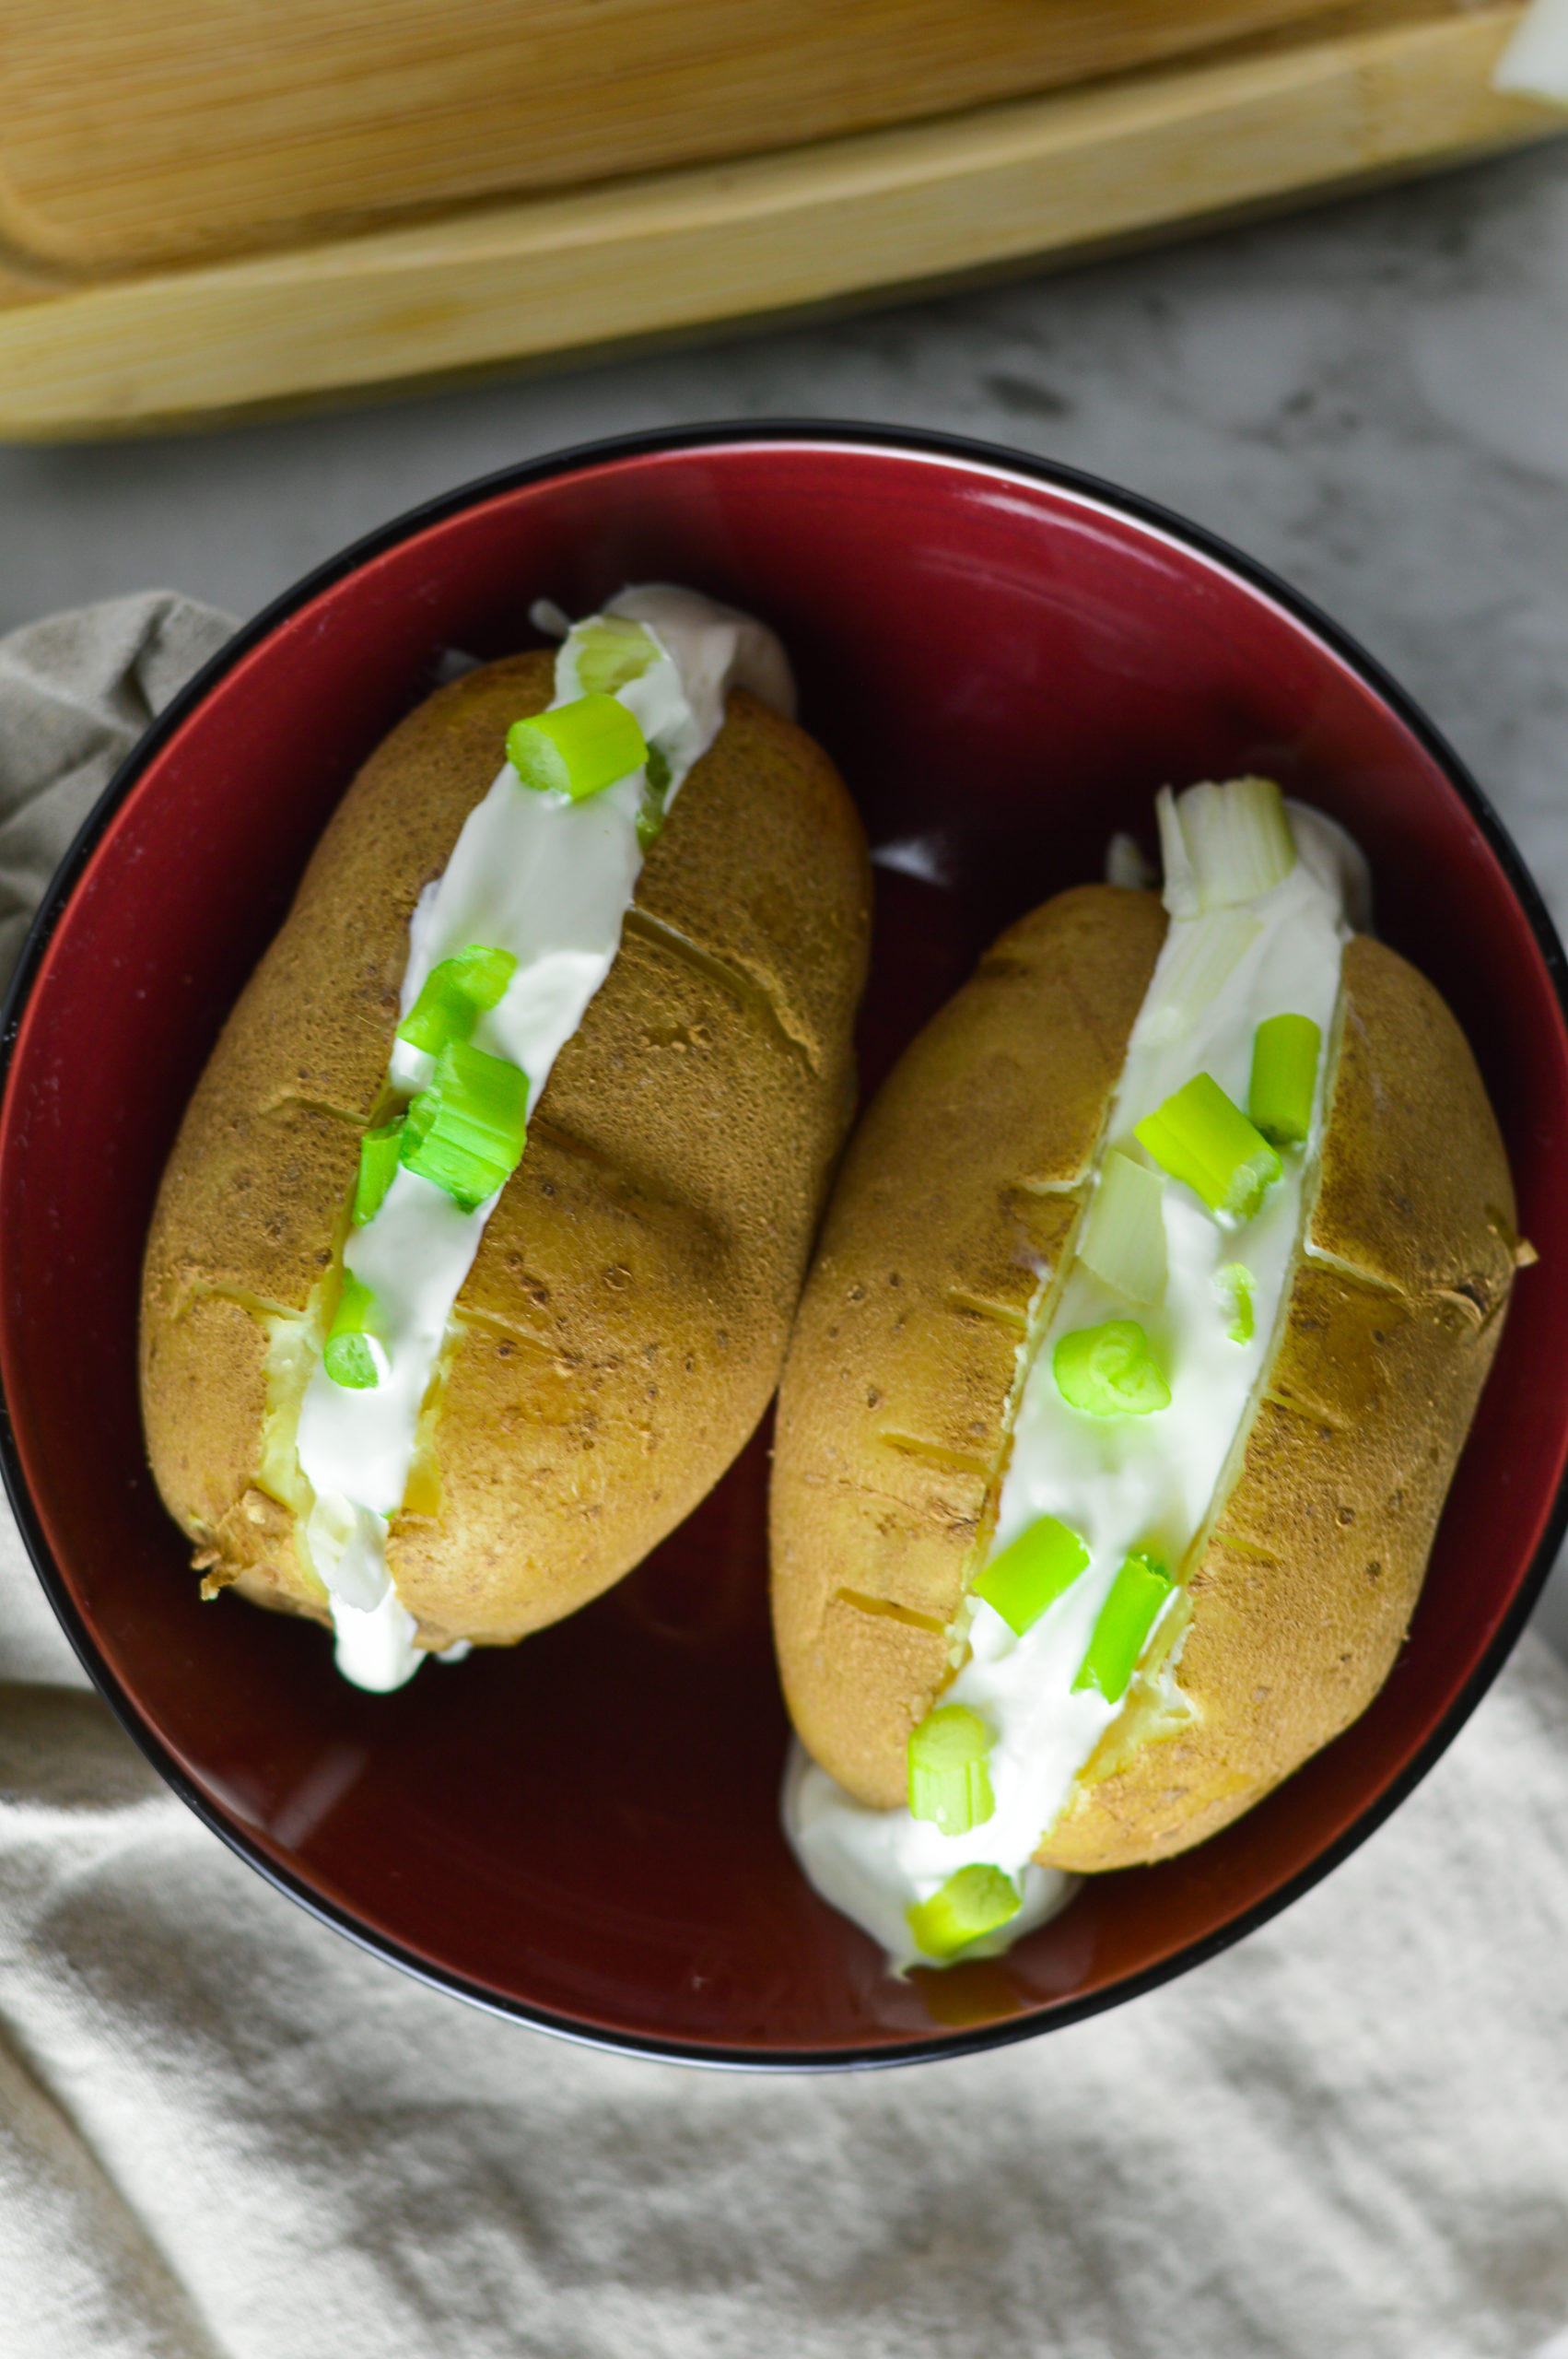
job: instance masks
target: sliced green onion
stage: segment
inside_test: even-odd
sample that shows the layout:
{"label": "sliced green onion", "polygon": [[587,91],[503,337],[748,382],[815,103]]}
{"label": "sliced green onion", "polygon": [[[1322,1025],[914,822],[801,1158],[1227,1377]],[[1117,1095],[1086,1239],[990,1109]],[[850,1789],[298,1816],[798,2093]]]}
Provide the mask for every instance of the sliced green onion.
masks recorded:
{"label": "sliced green onion", "polygon": [[380,1382],[380,1374],[368,1339],[360,1333],[329,1337],[324,1348],[323,1358],[326,1373],[333,1381],[344,1389],[361,1390],[376,1389]]}
{"label": "sliced green onion", "polygon": [[397,1039],[434,1055],[451,1039],[470,1040],[480,1014],[498,1004],[517,967],[516,956],[504,949],[472,944],[433,968],[423,983],[413,1009],[398,1028]]}
{"label": "sliced green onion", "polygon": [[1232,1309],[1232,1322],[1227,1331],[1229,1340],[1240,1345],[1250,1344],[1255,1332],[1252,1272],[1244,1264],[1233,1263],[1221,1268],[1215,1274],[1215,1285]]}
{"label": "sliced green onion", "polygon": [[326,1372],[332,1380],[345,1389],[358,1390],[377,1389],[380,1382],[380,1373],[368,1338],[360,1333],[329,1337],[324,1348],[323,1357]]}
{"label": "sliced green onion", "polygon": [[1220,785],[1207,782],[1191,787],[1166,807],[1157,803],[1172,914],[1185,916],[1256,899],[1280,883],[1296,865],[1297,853],[1280,789],[1273,780],[1250,777]]}
{"label": "sliced green onion", "polygon": [[930,1900],[909,1906],[905,1916],[919,1949],[929,1957],[946,1959],[1013,1919],[1023,1904],[1017,1885],[998,1868],[976,1863],[956,1872]]}
{"label": "sliced green onion", "polygon": [[1021,1637],[1072,1583],[1089,1563],[1089,1552],[1081,1537],[1059,1520],[1047,1515],[1035,1522],[992,1559],[973,1583],[974,1590]]}
{"label": "sliced green onion", "polygon": [[1098,1618],[1080,1670],[1073,1682],[1073,1692],[1094,1688],[1109,1702],[1120,1702],[1173,1583],[1164,1569],[1146,1555],[1135,1553],[1124,1561]]}
{"label": "sliced green onion", "polygon": [[1163,874],[1162,898],[1170,916],[1175,919],[1191,919],[1200,914],[1201,903],[1175,796],[1170,787],[1164,787],[1156,793],[1155,805]]}
{"label": "sliced green onion", "polygon": [[354,1226],[367,1225],[375,1215],[383,1202],[398,1165],[404,1118],[399,1117],[388,1124],[366,1131],[360,1141],[360,1159],[351,1215]]}
{"label": "sliced green onion", "polygon": [[1223,909],[1199,915],[1173,934],[1171,956],[1163,965],[1139,1018],[1139,1039],[1145,1047],[1167,1043],[1186,1036],[1223,988],[1244,955],[1263,930],[1261,921],[1244,909]]}
{"label": "sliced green onion", "polygon": [[1164,1181],[1158,1175],[1115,1149],[1106,1156],[1078,1250],[1079,1259],[1109,1287],[1138,1304],[1155,1304],[1164,1297],[1167,1279],[1166,1241],[1163,1211]]}
{"label": "sliced green onion", "polygon": [[592,693],[567,705],[514,723],[507,737],[507,754],[522,784],[536,791],[564,793],[576,802],[590,798],[643,767],[649,748],[635,717],[612,696]]}
{"label": "sliced green onion", "polygon": [[1143,1328],[1134,1320],[1113,1320],[1098,1326],[1075,1331],[1059,1338],[1053,1354],[1053,1373],[1061,1394],[1069,1404],[1089,1414],[1103,1417],[1126,1414],[1145,1414],[1165,1409],[1172,1399],[1168,1382],[1154,1358]]}
{"label": "sliced green onion", "polygon": [[372,1344],[367,1332],[375,1311],[374,1297],[370,1289],[345,1269],[343,1273],[341,1295],[322,1354],[327,1375],[338,1385],[352,1390],[375,1389],[386,1361]]}
{"label": "sliced green onion", "polygon": [[431,1085],[413,1099],[404,1121],[401,1158],[405,1167],[442,1187],[469,1213],[501,1187],[520,1162],[525,1144],[528,1079],[519,1067],[458,1041],[450,1041],[440,1050]]}
{"label": "sliced green onion", "polygon": [[637,830],[640,849],[646,853],[661,831],[664,824],[672,775],[669,760],[657,745],[651,745],[648,752],[644,792],[637,821]]}
{"label": "sliced green onion", "polygon": [[575,627],[568,638],[567,651],[575,658],[577,679],[582,693],[610,695],[646,672],[661,651],[644,626],[626,617],[601,616]]}
{"label": "sliced green onion", "polygon": [[1191,1187],[1211,1210],[1242,1222],[1257,1213],[1268,1187],[1281,1177],[1281,1156],[1207,1073],[1199,1073],[1135,1126],[1135,1137],[1170,1176]]}
{"label": "sliced green onion", "polygon": [[1249,1090],[1249,1114],[1257,1129],[1276,1146],[1304,1144],[1310,1127],[1321,1034],[1318,1025],[1307,1016],[1287,1014],[1267,1019],[1256,1032]]}
{"label": "sliced green onion", "polygon": [[907,1751],[909,1808],[913,1818],[934,1823],[944,1835],[957,1837],[989,1819],[995,1806],[987,1765],[991,1737],[983,1719],[963,1706],[950,1706],[934,1710],[911,1732]]}

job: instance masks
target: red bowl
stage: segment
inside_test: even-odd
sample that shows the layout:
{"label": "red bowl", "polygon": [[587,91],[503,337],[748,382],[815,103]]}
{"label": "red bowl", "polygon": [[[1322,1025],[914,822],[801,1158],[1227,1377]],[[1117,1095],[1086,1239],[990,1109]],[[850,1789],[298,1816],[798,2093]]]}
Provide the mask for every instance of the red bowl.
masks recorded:
{"label": "red bowl", "polygon": [[[987,2046],[1056,2026],[1169,1978],[1272,1915],[1361,1841],[1433,1762],[1496,1672],[1545,1576],[1564,1522],[1568,1397],[1568,1061],[1560,949],[1530,879],[1479,792],[1410,702],[1332,627],[1246,560],[1129,497],[1037,462],[935,438],[814,427],[720,429],[611,444],[515,469],[405,518],[316,573],[237,637],[152,730],[107,792],[51,889],[12,987],[0,1119],[0,1369],[5,1478],[43,1582],[88,1669],[132,1736],[205,1822],[281,1889],[382,1956],[483,2006],[591,2042],[696,2061],[779,2066],[883,2063]],[[444,650],[494,654],[529,643],[535,596],[584,612],[628,579],[687,581],[764,615],[796,659],[807,720],[851,781],[873,844],[940,835],[945,886],[881,868],[873,970],[861,1041],[869,1086],[1003,923],[1064,885],[1096,874],[1114,827],[1143,833],[1160,784],[1263,769],[1347,823],[1373,859],[1382,931],[1444,990],[1479,1053],[1541,1263],[1522,1280],[1406,1648],[1373,1709],[1246,1819],[1184,1859],[1090,1882],[1064,1916],[1000,1961],[891,1980],[874,1947],[804,1884],[778,1832],[778,1792],[787,1735],[765,1617],[764,1436],[682,1530],[608,1597],[515,1651],[436,1667],[388,1699],[345,1686],[319,1632],[228,1601],[205,1608],[145,1465],[134,1368],[139,1261],[154,1194],[181,1113],[228,1009],[280,920],[311,846],[358,762],[427,687]]]}

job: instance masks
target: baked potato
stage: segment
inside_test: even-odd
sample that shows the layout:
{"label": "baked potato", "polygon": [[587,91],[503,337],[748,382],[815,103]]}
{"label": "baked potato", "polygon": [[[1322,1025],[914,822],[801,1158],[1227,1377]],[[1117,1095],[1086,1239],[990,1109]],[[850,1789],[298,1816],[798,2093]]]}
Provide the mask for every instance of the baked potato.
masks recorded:
{"label": "baked potato", "polygon": [[[417,1650],[513,1643],[613,1584],[687,1514],[741,1449],[772,1394],[820,1205],[853,1102],[850,1028],[865,970],[870,888],[862,830],[831,762],[793,722],[739,687],[646,855],[613,961],[528,1114],[526,1152],[493,1202],[421,1395],[404,1491],[382,1520],[385,1567]],[[344,1626],[311,1535],[316,1499],[298,1447],[301,1413],[348,1286],[344,1259],[366,1137],[401,1101],[387,1080],[409,997],[410,926],[505,758],[509,729],[549,705],[556,674],[549,652],[528,652],[476,669],[420,704],[366,762],[325,831],[284,926],[230,1016],[190,1105],[165,1173],[146,1253],[141,1328],[141,1391],[149,1458],[163,1500],[190,1540],[205,1588]]]}
{"label": "baked potato", "polygon": [[[1215,1000],[1184,1044],[1177,1016],[1153,1015],[1168,916],[1153,893],[1091,885],[1062,893],[1003,933],[969,982],[913,1042],[867,1113],[846,1157],[799,1312],[780,1392],[771,1502],[774,1621],[786,1698],[804,1748],[842,1790],[856,1876],[884,1883],[921,1776],[922,1731],[965,1741],[983,1791],[903,1875],[919,1954],[960,1950],[963,1923],[920,1927],[941,1854],[962,1865],[1005,1850],[1001,1707],[980,1693],[954,1716],[979,1639],[976,1593],[1056,1515],[1086,1538],[1058,1577],[1040,1631],[1068,1627],[1058,1719],[1094,1705],[1036,1820],[1013,1823],[1015,1856],[998,1864],[1096,1872],[1164,1859],[1225,1826],[1364,1709],[1387,1674],[1414,1606],[1444,1497],[1500,1335],[1515,1259],[1514,1203],[1504,1149],[1469,1046],[1437,992],[1397,953],[1335,919],[1343,962],[1324,991],[1315,1116],[1272,1159],[1296,1174],[1297,1205],[1277,1244],[1281,1284],[1239,1354],[1235,1431],[1214,1438],[1211,1473],[1146,1481],[1116,1546],[1153,1600],[1135,1668],[1095,1696],[1093,1655],[1117,1567],[1099,1568],[1094,1524],[1108,1488],[1137,1486],[1148,1438],[1177,1414],[1156,1398],[1137,1414],[1086,1414],[1071,1383],[1076,1325],[1072,1295],[1135,1327],[1177,1401],[1197,1388],[1199,1418],[1242,1315],[1223,1290],[1271,1215],[1217,1211],[1146,1151],[1129,1043],[1162,1033],[1171,1072],[1227,1053],[1300,984],[1265,983],[1227,1051]],[[1178,1217],[1221,1264],[1171,1312],[1153,1281],[1129,1303],[1082,1268],[1088,1207],[1117,1160],[1137,1162],[1174,1242]],[[1021,1425],[1047,1401],[1065,1444],[1094,1459],[1071,1513],[1051,1486],[1071,1476],[1062,1457],[1008,1517]],[[1191,1421],[1171,1445],[1199,1464]],[[1216,922],[1249,924],[1263,898]],[[1019,1907],[995,1889],[992,1924]],[[994,1658],[1014,1642],[992,1616]],[[1203,1493],[1171,1509],[1185,1476]]]}

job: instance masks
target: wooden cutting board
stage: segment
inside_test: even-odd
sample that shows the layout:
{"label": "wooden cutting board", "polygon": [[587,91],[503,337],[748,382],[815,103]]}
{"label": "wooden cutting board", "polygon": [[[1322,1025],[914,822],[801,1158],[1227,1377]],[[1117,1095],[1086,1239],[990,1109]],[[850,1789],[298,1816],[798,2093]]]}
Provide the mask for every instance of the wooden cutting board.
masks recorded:
{"label": "wooden cutting board", "polygon": [[150,26],[111,0],[0,1],[0,438],[72,437],[246,411],[702,331],[740,319],[821,309],[1108,246],[1550,135],[1562,113],[1491,90],[1491,67],[1523,10],[1517,0],[1365,0],[1326,15],[1277,0],[170,0]]}
{"label": "wooden cutting board", "polygon": [[752,155],[1071,83],[1312,15],[1315,0],[164,0],[150,9],[108,0],[0,0],[0,232],[18,252],[67,267],[102,268],[299,237],[420,207],[583,184],[667,167]]}

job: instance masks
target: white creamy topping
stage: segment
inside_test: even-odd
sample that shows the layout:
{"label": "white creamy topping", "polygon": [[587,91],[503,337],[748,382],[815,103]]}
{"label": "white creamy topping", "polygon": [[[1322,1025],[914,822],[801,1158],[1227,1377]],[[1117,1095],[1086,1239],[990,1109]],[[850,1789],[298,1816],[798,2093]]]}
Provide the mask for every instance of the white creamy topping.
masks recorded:
{"label": "white creamy topping", "polygon": [[[420,1414],[452,1315],[497,1197],[467,1214],[437,1184],[400,1167],[374,1219],[349,1234],[344,1265],[375,1295],[381,1381],[371,1389],[343,1388],[317,1363],[305,1391],[297,1440],[299,1466],[316,1496],[304,1543],[331,1596],[340,1672],[359,1685],[382,1691],[403,1684],[421,1662],[414,1618],[399,1602],[385,1562],[388,1530],[406,1494]],[[643,861],[637,824],[648,780],[643,769],[582,803],[524,789],[509,761],[464,824],[445,873],[423,892],[414,913],[400,1010],[406,1018],[433,967],[473,944],[509,951],[518,964],[499,1004],[479,1016],[473,1044],[527,1074],[531,1117],[556,1059],[611,968]],[[689,771],[719,734],[729,687],[741,684],[790,717],[795,699],[788,662],[776,637],[755,620],[689,591],[658,583],[624,590],[603,614],[641,623],[655,642],[656,660],[614,692],[668,768],[666,813]],[[388,1070],[392,1086],[411,1097],[430,1081],[435,1059],[398,1041]],[[556,658],[552,710],[578,698],[582,624],[568,637]]]}
{"label": "white creamy topping", "polygon": [[[1173,918],[1133,1033],[1102,1144],[1145,1161],[1132,1127],[1202,1070],[1245,1108],[1257,1027],[1277,1014],[1309,1015],[1322,1032],[1312,1129],[1305,1149],[1284,1154],[1284,1173],[1244,1227],[1221,1224],[1188,1188],[1166,1180],[1163,1197],[1169,1279],[1159,1306],[1133,1305],[1077,1262],[1069,1268],[1042,1335],[1036,1321],[1050,1287],[1043,1283],[1026,1351],[1034,1354],[1017,1408],[992,1555],[1047,1514],[1077,1532],[1090,1552],[1087,1567],[1022,1637],[984,1600],[970,1598],[957,1627],[969,1653],[941,1703],[966,1706],[988,1724],[994,1815],[954,1837],[903,1811],[869,1812],[809,1761],[791,1766],[785,1792],[786,1831],[817,1889],[880,1941],[899,1970],[919,1959],[904,1914],[967,1864],[987,1863],[1018,1879],[1071,1795],[1075,1780],[1125,1704],[1073,1685],[1102,1608],[1125,1558],[1142,1550],[1175,1574],[1189,1567],[1273,1344],[1317,1164],[1348,903],[1366,904],[1365,863],[1344,832],[1315,813],[1289,805],[1299,858],[1285,879],[1244,906]],[[1146,1415],[1089,1416],[1066,1403],[1052,1373],[1053,1346],[1062,1334],[1131,1316],[1142,1325],[1172,1391],[1169,1408]],[[1072,1880],[1030,1869],[1021,1914],[967,1955],[1002,1948],[1064,1903]],[[1251,1273],[1255,1325],[1249,1344],[1231,1340],[1235,1307],[1217,1273],[1238,1261]]]}
{"label": "white creamy topping", "polygon": [[[806,1876],[822,1896],[880,1943],[896,1971],[928,1960],[914,1946],[905,1911],[911,1903],[932,1894],[965,1860],[946,1851],[965,1838],[944,1838],[934,1826],[913,1821],[907,1812],[871,1809],[846,1793],[792,1739],[782,1793],[785,1832]],[[1018,1913],[999,1931],[968,1946],[965,1958],[997,1954],[1060,1911],[1076,1888],[1077,1878],[1030,1864],[1023,1872],[1023,1904]],[[920,1837],[929,1837],[929,1857],[916,1857]]]}
{"label": "white creamy topping", "polygon": [[1568,0],[1533,0],[1502,53],[1492,76],[1494,88],[1538,98],[1561,105],[1568,105]]}

